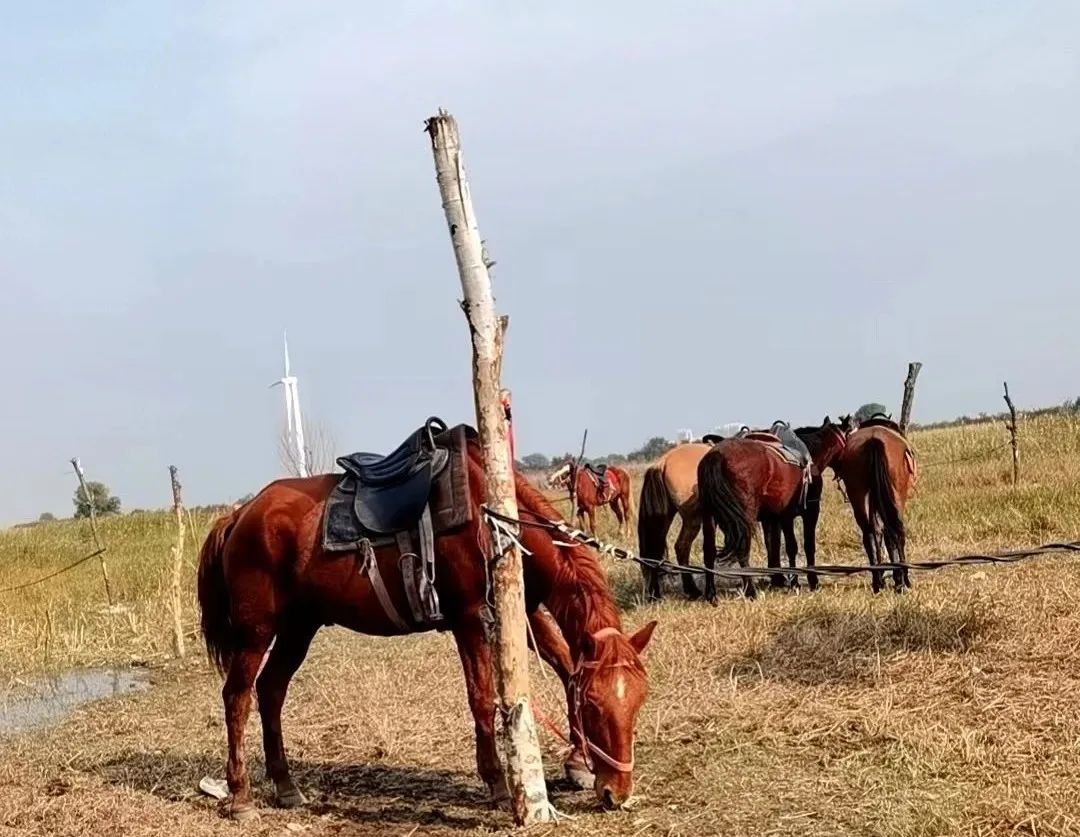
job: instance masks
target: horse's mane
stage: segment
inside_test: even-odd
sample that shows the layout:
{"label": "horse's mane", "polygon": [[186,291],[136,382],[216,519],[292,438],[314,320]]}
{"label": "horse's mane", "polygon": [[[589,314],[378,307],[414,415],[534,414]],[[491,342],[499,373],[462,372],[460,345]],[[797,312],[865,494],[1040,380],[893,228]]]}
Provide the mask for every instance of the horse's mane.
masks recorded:
{"label": "horse's mane", "polygon": [[[555,587],[574,590],[578,601],[584,611],[584,623],[579,626],[582,632],[591,632],[600,627],[610,625],[620,626],[619,613],[610,591],[604,571],[595,553],[585,546],[576,543],[567,545],[553,544],[558,559],[555,567],[557,575]],[[515,473],[517,496],[519,507],[528,513],[522,518],[527,521],[534,516],[546,520],[557,521],[561,519],[561,515],[544,495],[521,475]],[[554,541],[550,533],[544,532],[545,536]]]}

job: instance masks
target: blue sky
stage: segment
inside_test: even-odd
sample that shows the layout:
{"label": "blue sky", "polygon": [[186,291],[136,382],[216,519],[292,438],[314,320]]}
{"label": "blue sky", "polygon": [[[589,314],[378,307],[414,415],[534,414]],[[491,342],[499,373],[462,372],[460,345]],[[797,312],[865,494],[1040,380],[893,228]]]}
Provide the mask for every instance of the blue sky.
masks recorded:
{"label": "blue sky", "polygon": [[429,414],[471,421],[468,341],[422,120],[443,105],[460,120],[480,226],[495,258],[498,306],[512,318],[504,379],[514,392],[519,453],[566,451],[588,425],[591,453],[634,448],[649,436],[732,421],[817,420],[877,399],[895,407],[907,361],[923,360],[915,417],[928,420],[1000,408],[1000,381],[1007,378],[1020,405],[1040,405],[1080,394],[1080,238],[1080,82],[1076,3],[954,2],[554,3],[541,6],[498,3],[63,3],[11,5],[0,33],[0,291],[0,344],[7,397],[0,415],[0,523],[70,511],[72,455],[134,508],[168,502],[167,465],[178,464],[191,503],[239,497],[277,475],[282,393],[266,386],[280,375],[281,332],[288,329],[305,412],[345,449],[384,449]]}

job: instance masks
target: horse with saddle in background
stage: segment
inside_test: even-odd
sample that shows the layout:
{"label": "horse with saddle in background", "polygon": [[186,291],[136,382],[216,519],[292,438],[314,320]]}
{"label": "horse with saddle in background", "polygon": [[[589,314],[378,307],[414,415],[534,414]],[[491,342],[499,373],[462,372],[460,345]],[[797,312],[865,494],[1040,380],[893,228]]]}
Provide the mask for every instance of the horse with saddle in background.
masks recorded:
{"label": "horse with saddle in background", "polygon": [[617,519],[621,534],[629,536],[634,514],[631,477],[627,471],[612,465],[585,463],[579,466],[575,460],[568,460],[548,477],[548,487],[568,487],[573,484],[578,528],[587,530],[591,534],[596,535],[596,509],[606,505],[610,506]]}
{"label": "horse with saddle in background", "polygon": [[[816,529],[825,468],[832,466],[846,444],[846,425],[833,423],[827,416],[820,427],[806,427],[793,430],[784,422],[776,422],[768,432],[753,431],[716,443],[699,461],[697,474],[700,497],[705,568],[712,571],[717,559],[735,558],[742,567],[748,566],[752,534],[759,519],[764,531],[769,566],[779,568],[780,535],[785,538],[790,566],[795,567],[797,551],[794,529],[795,518],[802,516],[807,567],[813,567],[816,553]],[[707,572],[705,582],[707,600],[714,601],[716,593],[715,577]],[[724,549],[717,554],[715,532],[716,525],[724,532]],[[744,582],[744,592],[749,598],[757,594],[751,578]],[[810,574],[807,579],[811,589],[817,589],[818,576]],[[784,576],[779,574],[773,578],[773,585],[784,586]]]}
{"label": "horse with saddle in background", "polygon": [[[255,814],[243,743],[254,690],[257,694],[267,771],[280,806],[293,807],[307,801],[291,778],[281,733],[281,714],[289,682],[305,658],[314,635],[324,625],[340,625],[365,634],[387,636],[434,630],[451,632],[456,640],[475,726],[477,768],[495,800],[506,799],[507,789],[495,741],[496,702],[488,637],[491,618],[489,564],[495,546],[480,511],[484,498],[484,460],[474,431],[462,425],[452,429],[432,418],[389,455],[357,454],[338,460],[346,473],[278,480],[263,488],[256,497],[214,524],[200,552],[198,579],[201,628],[209,654],[225,678],[223,692],[228,743],[229,813],[239,820]],[[581,786],[592,786],[600,802],[608,808],[625,804],[633,789],[635,719],[646,695],[646,676],[640,657],[657,623],[651,622],[632,635],[626,635],[597,555],[583,546],[554,541],[546,528],[521,528],[526,609],[535,648],[562,680],[566,693],[572,750],[564,765],[569,778]],[[534,486],[517,474],[516,493],[522,515],[555,520],[559,514]]]}
{"label": "horse with saddle in background", "polygon": [[[848,438],[846,447],[834,467],[843,482],[854,517],[862,533],[864,551],[871,566],[879,564],[885,557],[891,563],[903,563],[906,555],[906,533],[904,513],[909,495],[917,480],[917,469],[914,451],[896,422],[882,411],[861,420],[858,428]],[[911,585],[907,569],[893,570],[894,587],[899,592]],[[874,571],[872,575],[872,589],[878,593],[884,585],[883,571]]]}

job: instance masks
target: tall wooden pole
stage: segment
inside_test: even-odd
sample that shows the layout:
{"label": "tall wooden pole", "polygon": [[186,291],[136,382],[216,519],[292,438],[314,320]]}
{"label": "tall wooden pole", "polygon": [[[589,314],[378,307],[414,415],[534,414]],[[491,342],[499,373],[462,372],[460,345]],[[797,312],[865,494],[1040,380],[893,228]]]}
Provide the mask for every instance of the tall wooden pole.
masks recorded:
{"label": "tall wooden pole", "polygon": [[105,548],[101,540],[97,525],[96,514],[93,499],[88,490],[85,479],[85,475],[78,457],[73,457],[71,461],[79,482],[81,492],[88,505],[90,526],[102,573],[108,603],[110,608],[115,606],[107,565],[104,556]]}
{"label": "tall wooden pole", "polygon": [[[457,123],[451,115],[441,110],[425,124],[431,140],[438,183],[463,291],[462,305],[470,329],[473,352],[473,382],[478,429],[485,462],[485,503],[494,511],[516,518],[518,513],[505,416],[499,399],[503,331],[495,310],[491,284],[463,162]],[[513,543],[494,564],[492,582],[495,613],[493,636],[494,673],[502,725],[500,733],[514,820],[521,825],[554,819],[554,811],[548,802],[536,726],[529,700],[529,689],[526,621],[521,552]]]}
{"label": "tall wooden pole", "polygon": [[171,607],[173,620],[173,648],[176,658],[185,657],[185,644],[182,619],[181,581],[185,536],[185,526],[180,484],[178,478],[178,468],[170,464],[169,469],[174,513],[177,524],[177,536],[171,551],[172,562],[171,573]]}
{"label": "tall wooden pole", "polygon": [[908,372],[904,384],[902,408],[901,412],[900,423],[901,430],[906,433],[909,425],[913,401],[916,380],[922,366],[922,362],[911,362],[908,367]]}
{"label": "tall wooden pole", "polygon": [[1011,419],[1006,425],[1010,433],[1010,441],[1012,456],[1012,483],[1015,488],[1019,483],[1019,463],[1018,440],[1017,412],[1014,404],[1010,396],[1007,382],[1004,382],[1004,399],[1008,407]]}

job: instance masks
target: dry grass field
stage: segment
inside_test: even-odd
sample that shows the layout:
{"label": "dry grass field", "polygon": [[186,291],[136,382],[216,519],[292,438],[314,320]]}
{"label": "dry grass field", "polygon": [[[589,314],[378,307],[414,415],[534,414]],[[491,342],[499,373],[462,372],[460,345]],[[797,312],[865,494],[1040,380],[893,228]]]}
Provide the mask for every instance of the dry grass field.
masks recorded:
{"label": "dry grass field", "polygon": [[[730,597],[715,607],[684,601],[673,589],[659,606],[640,603],[640,575],[634,565],[609,565],[611,581],[629,627],[656,617],[661,625],[646,656],[651,692],[640,718],[636,799],[630,811],[603,814],[590,798],[553,783],[554,803],[574,819],[533,831],[571,835],[931,835],[1080,834],[1080,558],[1054,556],[1008,567],[954,568],[916,575],[910,594],[870,596],[867,579],[824,582],[818,594],[769,593],[752,602]],[[492,834],[508,829],[508,815],[488,810],[474,770],[472,732],[459,666],[449,638],[438,634],[379,641],[329,629],[320,635],[290,694],[284,725],[297,780],[313,800],[306,811],[275,811],[263,786],[261,820],[241,828],[220,818],[214,802],[195,791],[200,776],[223,774],[224,736],[218,683],[194,639],[195,601],[185,601],[192,645],[187,661],[170,662],[165,590],[172,522],[164,514],[109,519],[102,528],[122,612],[105,613],[99,571],[92,562],[43,586],[0,597],[0,694],[17,695],[41,672],[87,666],[135,664],[149,673],[151,689],[84,706],[52,726],[0,739],[0,835],[42,835],[377,834]],[[913,560],[1080,538],[1080,420],[1048,417],[1023,425],[1022,487],[1010,487],[1008,452],[978,455],[1006,438],[999,424],[915,433],[922,471],[908,519]],[[90,533],[64,522],[0,533],[0,587],[28,580],[87,551]],[[857,531],[838,491],[830,485],[820,532],[821,563],[863,562]],[[539,702],[556,719],[562,706],[555,677],[532,669]],[[257,776],[262,772],[257,719],[253,718],[248,752]],[[558,775],[559,743],[544,733],[552,778]],[[613,517],[604,512],[602,534],[616,541]],[[193,551],[186,572],[186,590],[193,590]],[[199,542],[209,520],[192,520]]]}

